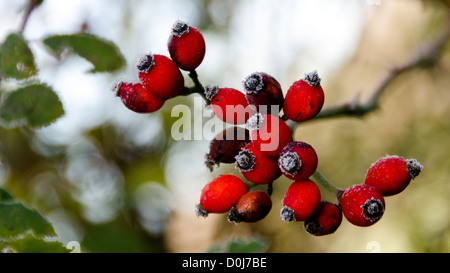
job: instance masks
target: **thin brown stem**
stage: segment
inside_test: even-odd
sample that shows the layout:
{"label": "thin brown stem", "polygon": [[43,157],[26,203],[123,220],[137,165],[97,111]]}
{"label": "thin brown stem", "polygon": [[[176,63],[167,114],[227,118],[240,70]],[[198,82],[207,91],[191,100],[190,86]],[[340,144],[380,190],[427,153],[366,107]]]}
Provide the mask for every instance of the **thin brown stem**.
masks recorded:
{"label": "thin brown stem", "polygon": [[446,44],[450,38],[450,19],[448,19],[443,34],[437,39],[426,44],[419,48],[418,52],[413,55],[408,61],[389,70],[385,76],[381,79],[372,92],[370,98],[365,103],[361,103],[358,99],[358,96],[351,100],[342,104],[325,108],[312,120],[348,116],[361,117],[379,108],[380,104],[380,99],[383,94],[391,83],[401,75],[416,68],[424,68],[429,67],[437,63]]}
{"label": "thin brown stem", "polygon": [[20,34],[23,34],[29,18],[34,9],[38,6],[39,0],[29,0],[27,5],[26,8],[22,21],[19,31]]}

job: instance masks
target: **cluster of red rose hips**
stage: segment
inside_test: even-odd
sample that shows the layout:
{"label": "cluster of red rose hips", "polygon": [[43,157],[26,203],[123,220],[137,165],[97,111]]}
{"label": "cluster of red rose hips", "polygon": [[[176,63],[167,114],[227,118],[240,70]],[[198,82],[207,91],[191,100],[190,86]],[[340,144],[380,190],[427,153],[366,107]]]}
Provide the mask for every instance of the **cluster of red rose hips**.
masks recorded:
{"label": "cluster of red rose hips", "polygon": [[[343,214],[350,223],[359,226],[370,226],[381,218],[385,210],[384,197],[400,193],[421,171],[422,165],[415,159],[406,159],[396,156],[386,156],[375,162],[368,170],[364,184],[354,185],[344,190],[336,188],[337,203],[332,203],[321,199],[321,193],[316,183],[309,178],[317,173],[318,157],[313,147],[306,142],[294,140],[290,128],[285,121],[302,122],[314,118],[321,110],[324,103],[324,93],[318,71],[313,71],[292,84],[284,96],[279,82],[269,74],[262,72],[255,72],[246,77],[242,83],[244,92],[232,88],[213,85],[202,86],[203,95],[217,118],[232,126],[217,134],[210,144],[210,150],[206,157],[206,165],[212,171],[215,165],[222,163],[233,163],[247,182],[233,174],[221,174],[205,185],[201,191],[200,202],[196,206],[196,215],[205,217],[210,213],[228,213],[229,222],[256,222],[266,217],[272,207],[271,195],[273,182],[283,175],[292,181],[286,192],[282,201],[283,206],[280,212],[281,219],[286,222],[303,221],[305,229],[308,233],[318,236],[332,233],[340,226]],[[201,64],[205,54],[205,42],[201,33],[196,29],[178,20],[172,28],[168,46],[171,59],[162,55],[148,54],[141,58],[137,64],[139,83],[119,83],[116,87],[117,94],[128,109],[141,113],[149,113],[157,110],[163,105],[165,100],[182,94],[186,88],[181,70],[192,72]],[[267,185],[267,191],[251,189],[256,185]]]}
{"label": "cluster of red rose hips", "polygon": [[173,98],[182,94],[184,90],[184,77],[180,70],[193,71],[200,65],[204,58],[206,49],[203,35],[196,29],[181,21],[176,21],[172,28],[168,43],[168,47],[170,58],[166,56],[158,54],[148,54],[141,57],[138,62],[137,66],[139,82],[135,83],[126,83],[121,81],[114,86],[114,90],[121,99],[124,105],[131,110],[140,113],[150,113],[159,110],[167,99]]}

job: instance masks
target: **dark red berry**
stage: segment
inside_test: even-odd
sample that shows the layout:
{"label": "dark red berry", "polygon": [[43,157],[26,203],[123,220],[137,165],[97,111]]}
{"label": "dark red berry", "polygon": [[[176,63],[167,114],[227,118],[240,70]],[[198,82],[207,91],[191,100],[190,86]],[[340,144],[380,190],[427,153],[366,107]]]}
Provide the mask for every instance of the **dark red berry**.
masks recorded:
{"label": "dark red berry", "polygon": [[285,97],[285,101],[283,106],[283,110],[285,117],[291,120],[299,122],[309,120],[318,114],[322,108],[324,103],[324,93],[320,84],[321,80],[315,70],[313,72],[306,74],[304,78],[298,81],[294,82],[292,86],[288,90]]}
{"label": "dark red berry", "polygon": [[298,221],[304,221],[311,217],[315,213],[319,207],[321,200],[321,196],[320,191],[318,187],[313,181],[309,180],[305,180],[301,181],[296,181],[291,184],[285,193],[284,197],[282,201],[283,206],[280,212],[280,215],[283,221],[287,222]]}
{"label": "dark red berry", "polygon": [[312,235],[317,236],[321,236],[331,234],[335,232],[340,225],[342,221],[342,213],[341,209],[338,205],[331,203],[327,201],[321,201],[319,208],[314,215],[312,215],[309,219],[304,222],[304,227],[306,231]]}
{"label": "dark red berry", "polygon": [[140,83],[128,83],[120,82],[115,85],[114,90],[116,93],[116,95],[120,97],[124,105],[131,110],[140,113],[148,113],[155,112],[163,106],[165,99],[155,96]]}
{"label": "dark red berry", "polygon": [[146,89],[147,89],[155,95],[164,98],[171,98],[177,96],[183,91],[184,83],[184,79],[182,74],[177,65],[169,58],[163,55],[153,54],[149,54],[140,58],[140,59],[137,65],[139,79]]}
{"label": "dark red berry", "polygon": [[201,192],[200,203],[196,205],[196,212],[197,216],[201,216],[206,217],[210,213],[223,213],[229,211],[239,200],[244,194],[248,192],[248,188],[244,182],[239,177],[229,174],[225,174],[217,177],[205,185]]}
{"label": "dark red berry", "polygon": [[278,159],[278,164],[281,171],[284,175],[290,179],[295,180],[303,180],[308,178],[316,171],[318,164],[318,157],[313,147],[307,143],[299,141],[294,141],[287,144],[282,150]]}
{"label": "dark red berry", "polygon": [[270,211],[272,207],[272,202],[268,194],[262,191],[252,191],[245,194],[240,198],[238,202],[230,211],[228,218],[229,221],[238,223],[241,222],[250,222],[248,223],[256,222],[262,219],[267,216]]}
{"label": "dark red berry", "polygon": [[380,220],[385,210],[385,201],[382,194],[373,186],[364,184],[357,184],[346,189],[342,194],[340,201],[342,211],[346,219],[351,223],[357,226],[370,226]]}
{"label": "dark red berry", "polygon": [[255,106],[258,112],[265,114],[278,114],[281,110],[283,106],[284,99],[283,94],[280,83],[276,79],[270,75],[266,73],[262,72],[256,72],[246,77],[243,83],[244,90],[246,94],[246,98],[249,104]]}
{"label": "dark red berry", "polygon": [[173,61],[177,64],[179,68],[187,71],[191,71],[196,69],[200,65],[204,58],[206,49],[205,42],[203,35],[195,28],[181,21],[176,21],[172,28],[171,34],[169,38],[168,45],[168,49],[171,57]]}
{"label": "dark red berry", "polygon": [[409,185],[410,181],[418,175],[423,167],[416,159],[404,159],[403,157],[395,156],[388,156],[381,158],[371,165],[367,172],[365,179],[365,184],[374,186],[385,196],[391,196],[401,192]]}
{"label": "dark red berry", "polygon": [[285,122],[276,116],[268,114],[264,115],[260,113],[257,113],[248,119],[247,126],[250,131],[250,138],[255,147],[267,156],[278,157],[281,151],[288,143],[293,141],[292,134],[289,127],[287,126]]}
{"label": "dark red berry", "polygon": [[241,149],[250,143],[249,132],[247,129],[240,127],[234,126],[226,129],[216,135],[210,142],[209,148],[209,152],[206,156],[206,164],[208,168],[212,171],[214,165],[218,165],[221,163],[235,163],[235,158],[239,153]]}
{"label": "dark red berry", "polygon": [[238,90],[231,88],[220,88],[217,86],[205,85],[205,94],[207,99],[210,100],[212,109],[213,109],[215,115],[221,120],[227,123],[237,125],[245,123],[249,117],[251,112],[244,94]]}
{"label": "dark red berry", "polygon": [[243,148],[236,157],[236,167],[247,180],[253,183],[258,184],[266,184],[271,183],[275,180],[281,175],[281,171],[279,170],[276,158],[267,156],[265,155],[255,147],[253,143],[250,143]]}

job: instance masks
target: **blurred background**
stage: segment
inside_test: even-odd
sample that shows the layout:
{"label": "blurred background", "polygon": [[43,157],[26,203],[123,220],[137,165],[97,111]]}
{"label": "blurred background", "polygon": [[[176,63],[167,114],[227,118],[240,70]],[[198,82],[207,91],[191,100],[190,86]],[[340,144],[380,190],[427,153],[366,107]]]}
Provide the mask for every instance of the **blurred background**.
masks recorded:
{"label": "blurred background", "polygon": [[[318,69],[326,96],[325,107],[353,100],[357,93],[364,102],[390,67],[408,61],[420,45],[442,34],[449,10],[445,1],[288,0],[284,1],[256,0],[245,1],[229,0],[125,0],[110,1],[67,0],[46,0],[31,15],[24,33],[36,58],[40,78],[51,85],[61,98],[66,114],[52,125],[38,130],[22,128],[6,129],[0,126],[0,184],[16,197],[44,214],[54,226],[61,242],[78,241],[84,252],[195,252],[218,251],[232,239],[259,240],[265,252],[450,252],[450,242],[450,57],[448,45],[438,64],[430,68],[413,70],[402,75],[393,82],[382,96],[380,109],[362,118],[344,117],[311,121],[297,128],[294,139],[309,142],[319,154],[319,170],[341,189],[362,182],[370,164],[388,154],[418,159],[424,166],[422,174],[400,195],[387,197],[384,218],[369,228],[354,227],[344,219],[341,226],[333,235],[313,237],[304,232],[302,223],[286,224],[280,220],[281,199],[290,182],[282,177],[274,183],[273,210],[264,220],[253,224],[229,224],[225,215],[211,215],[205,219],[196,217],[194,211],[203,185],[221,173],[239,174],[232,165],[223,164],[211,174],[204,164],[204,156],[208,151],[209,139],[174,141],[170,134],[171,126],[179,118],[171,117],[171,108],[178,104],[201,108],[193,103],[198,94],[170,99],[159,112],[142,115],[127,110],[111,90],[111,83],[118,80],[137,81],[135,63],[140,56],[149,52],[168,55],[167,42],[172,24],[179,18],[202,31],[206,41],[207,51],[204,61],[197,70],[201,82],[241,89],[241,81],[252,72],[263,71],[277,78],[285,91],[305,73]],[[46,52],[40,41],[48,35],[74,33],[82,30],[110,40],[119,47],[127,62],[126,68],[114,73],[87,73],[91,65],[76,55],[67,55],[59,61]],[[0,0],[0,40],[19,28],[26,1]],[[323,190],[323,199],[333,201],[333,196]],[[184,73],[187,87],[193,84]]]}

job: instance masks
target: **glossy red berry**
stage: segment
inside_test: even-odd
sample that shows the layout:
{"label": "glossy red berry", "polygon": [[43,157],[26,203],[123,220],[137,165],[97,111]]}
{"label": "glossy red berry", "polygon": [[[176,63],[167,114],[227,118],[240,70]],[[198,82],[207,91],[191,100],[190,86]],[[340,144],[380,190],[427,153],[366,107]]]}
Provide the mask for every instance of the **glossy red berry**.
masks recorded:
{"label": "glossy red berry", "polygon": [[177,64],[179,68],[187,71],[191,71],[196,69],[202,62],[204,58],[206,49],[205,42],[203,35],[195,28],[181,21],[177,21],[173,26],[171,32],[168,43],[168,49],[171,57],[173,61]]}
{"label": "glossy red berry", "polygon": [[313,72],[306,74],[304,78],[298,81],[294,82],[292,86],[288,90],[285,97],[285,101],[283,106],[283,110],[285,117],[291,120],[299,122],[309,120],[318,114],[322,108],[324,103],[324,93],[320,84],[321,80],[318,75],[317,71],[313,71]]}
{"label": "glossy red berry", "polygon": [[256,114],[250,117],[247,122],[247,126],[250,131],[250,138],[255,147],[267,156],[278,157],[281,151],[288,143],[293,141],[292,134],[289,127],[287,126],[285,122],[276,116],[268,114],[264,115],[260,113],[256,113]]}
{"label": "glossy red berry", "polygon": [[281,219],[286,222],[299,221],[304,221],[308,219],[316,212],[319,207],[321,200],[321,195],[320,191],[318,187],[313,181],[310,180],[294,181],[286,191],[282,201],[283,206],[280,212]]}
{"label": "glossy red berry", "polygon": [[338,205],[331,203],[327,201],[321,201],[319,208],[314,214],[304,222],[304,227],[307,232],[312,235],[317,236],[321,236],[331,234],[335,232],[341,224],[342,220],[342,213],[341,209]]}
{"label": "glossy red berry", "polygon": [[217,86],[205,85],[205,94],[207,99],[211,101],[211,106],[216,117],[225,122],[231,124],[237,125],[245,123],[251,114],[251,110],[248,106],[248,104],[244,94],[238,90],[233,88],[220,88]]}
{"label": "glossy red berry", "polygon": [[137,65],[139,79],[146,89],[156,96],[164,98],[171,98],[177,96],[183,91],[184,83],[184,79],[182,74],[177,65],[169,58],[163,55],[155,54],[149,54],[140,58],[140,59]]}
{"label": "glossy red berry", "polygon": [[243,83],[244,90],[246,94],[246,98],[249,104],[255,106],[258,112],[265,114],[273,114],[277,115],[281,110],[283,106],[284,99],[283,94],[280,83],[276,79],[270,75],[266,73],[262,72],[256,72],[246,77]]}
{"label": "glossy red berry", "polygon": [[379,220],[380,220],[385,210],[385,201],[382,194],[373,186],[364,184],[357,184],[346,189],[342,194],[340,201],[341,208],[344,215],[347,220],[354,225],[363,227],[375,224]]}
{"label": "glossy red berry", "polygon": [[244,194],[248,192],[248,188],[241,178],[230,174],[225,174],[217,177],[205,185],[201,192],[200,203],[196,205],[196,212],[197,216],[201,216],[206,217],[210,213],[223,213],[229,211],[239,200]]}
{"label": "glossy red berry", "polygon": [[131,110],[140,113],[148,113],[155,112],[163,106],[165,99],[155,96],[151,92],[144,88],[142,84],[138,83],[128,83],[120,82],[115,85],[114,90],[116,93],[116,95],[120,97],[124,105]]}
{"label": "glossy red berry", "polygon": [[249,181],[256,184],[266,184],[271,183],[279,177],[281,176],[281,172],[278,167],[277,160],[276,158],[267,156],[265,155],[255,147],[253,143],[250,143],[243,148],[236,157],[236,167],[245,178]]}
{"label": "glossy red berry", "polygon": [[381,158],[371,165],[367,172],[365,179],[365,184],[376,187],[384,196],[391,196],[402,192],[409,184],[412,179],[419,175],[423,166],[415,159],[404,159],[403,157],[395,156],[388,156]]}
{"label": "glossy red berry", "polygon": [[230,211],[228,218],[229,221],[238,223],[241,222],[248,222],[250,223],[259,221],[266,217],[270,211],[272,207],[272,202],[268,194],[262,191],[252,191],[245,194],[240,198],[238,202]]}
{"label": "glossy red berry", "polygon": [[234,126],[226,129],[216,135],[210,142],[209,148],[209,152],[206,156],[206,161],[205,163],[210,170],[213,170],[214,165],[218,165],[221,163],[233,163],[237,160],[235,158],[239,153],[243,147],[250,143],[249,132],[247,129],[240,127]]}
{"label": "glossy red berry", "polygon": [[278,164],[281,171],[284,175],[290,179],[295,180],[303,180],[308,178],[316,171],[318,164],[318,158],[317,154],[314,149],[311,145],[305,142],[299,141],[294,141],[287,144],[282,150],[278,159]]}

